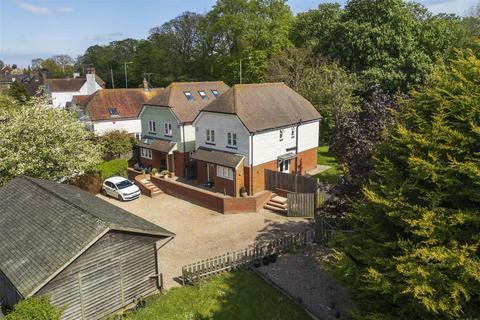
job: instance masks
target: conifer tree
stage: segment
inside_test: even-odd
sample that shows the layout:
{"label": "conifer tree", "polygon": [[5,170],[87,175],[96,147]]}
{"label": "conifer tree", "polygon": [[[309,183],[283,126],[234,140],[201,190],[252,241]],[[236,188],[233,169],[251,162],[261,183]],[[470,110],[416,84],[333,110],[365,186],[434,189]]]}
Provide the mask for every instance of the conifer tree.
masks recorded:
{"label": "conifer tree", "polygon": [[399,123],[389,130],[389,136],[376,155],[374,175],[363,191],[364,197],[353,204],[350,216],[354,232],[336,239],[334,244],[336,249],[332,270],[350,289],[357,306],[353,316],[360,319],[474,319],[480,315],[480,61],[472,52],[458,53],[458,57],[447,66],[438,67],[427,87],[413,93],[411,98],[403,103],[399,113]]}

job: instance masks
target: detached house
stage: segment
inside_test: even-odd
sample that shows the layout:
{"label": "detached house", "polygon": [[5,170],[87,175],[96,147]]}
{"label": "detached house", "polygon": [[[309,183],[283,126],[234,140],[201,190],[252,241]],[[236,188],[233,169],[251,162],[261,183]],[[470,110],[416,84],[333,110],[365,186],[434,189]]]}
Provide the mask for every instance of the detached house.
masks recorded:
{"label": "detached house", "polygon": [[217,82],[173,82],[158,95],[144,104],[139,116],[142,127],[142,140],[138,142],[140,156],[139,160],[144,165],[163,170],[167,170],[180,177],[193,178],[195,173],[194,163],[190,159],[190,153],[195,150],[195,130],[192,125],[193,121],[203,107],[215,100],[230,87],[218,80]]}
{"label": "detached house", "polygon": [[203,108],[193,123],[196,135],[196,151],[191,157],[197,161],[197,178],[199,183],[210,183],[217,191],[233,196],[238,196],[242,187],[251,195],[265,189],[264,173],[265,169],[295,174],[304,174],[308,171],[316,168],[320,115],[310,102],[283,83],[266,83],[264,84],[243,84],[234,86]]}
{"label": "detached house", "polygon": [[45,87],[46,93],[50,96],[53,107],[59,108],[63,108],[69,105],[75,95],[90,95],[105,87],[105,82],[95,74],[95,69],[89,68],[84,78],[79,77],[67,79],[47,79],[45,82]]}
{"label": "detached house", "polygon": [[98,136],[112,130],[123,130],[133,135],[139,139],[141,135],[141,122],[138,116],[140,110],[145,102],[160,93],[164,89],[149,89],[140,88],[138,89],[110,89],[100,90],[90,95],[82,95],[74,96],[72,101],[71,108],[77,112],[79,120],[86,123],[88,129],[95,132]]}

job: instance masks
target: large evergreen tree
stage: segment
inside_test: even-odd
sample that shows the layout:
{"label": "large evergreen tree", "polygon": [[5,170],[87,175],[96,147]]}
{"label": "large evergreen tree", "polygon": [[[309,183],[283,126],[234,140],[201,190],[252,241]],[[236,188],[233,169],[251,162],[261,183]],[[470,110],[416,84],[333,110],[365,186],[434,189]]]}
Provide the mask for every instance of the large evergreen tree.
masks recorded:
{"label": "large evergreen tree", "polygon": [[332,270],[350,289],[359,305],[355,315],[360,319],[452,319],[456,318],[473,319],[480,314],[480,61],[471,51],[458,57],[448,66],[437,69],[433,74],[428,86],[421,91],[412,93],[412,98],[404,103],[399,113],[400,123],[391,129],[389,137],[378,153],[374,173],[369,184],[364,188],[364,198],[354,203],[351,215],[354,232],[336,240],[336,258]]}

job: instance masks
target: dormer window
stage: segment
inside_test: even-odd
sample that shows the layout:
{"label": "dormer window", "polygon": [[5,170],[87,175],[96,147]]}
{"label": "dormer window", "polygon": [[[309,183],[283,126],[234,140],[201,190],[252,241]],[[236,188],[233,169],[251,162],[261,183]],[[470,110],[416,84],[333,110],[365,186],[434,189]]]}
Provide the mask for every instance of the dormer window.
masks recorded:
{"label": "dormer window", "polygon": [[191,92],[189,91],[184,91],[185,97],[186,95],[187,100],[192,101],[194,101],[194,98]]}
{"label": "dormer window", "polygon": [[109,108],[108,109],[109,113],[111,117],[118,117],[119,115],[117,108],[111,107]]}
{"label": "dormer window", "polygon": [[206,93],[204,92],[206,91],[198,91],[199,95],[201,96],[202,100],[208,100],[208,97]]}
{"label": "dormer window", "polygon": [[211,90],[213,95],[216,97],[218,97],[220,94],[218,90]]}

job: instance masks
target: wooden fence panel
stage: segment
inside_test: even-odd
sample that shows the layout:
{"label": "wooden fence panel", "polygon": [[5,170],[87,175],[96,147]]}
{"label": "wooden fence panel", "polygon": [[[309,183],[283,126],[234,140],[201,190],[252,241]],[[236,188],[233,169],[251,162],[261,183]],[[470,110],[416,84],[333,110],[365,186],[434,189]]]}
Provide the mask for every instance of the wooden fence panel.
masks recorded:
{"label": "wooden fence panel", "polygon": [[315,209],[315,199],[316,193],[292,193],[287,195],[287,217],[314,217]]}
{"label": "wooden fence panel", "polygon": [[194,283],[200,280],[225,272],[230,271],[242,266],[249,264],[258,259],[264,258],[274,254],[278,254],[289,251],[304,248],[308,242],[312,241],[314,237],[312,229],[297,234],[291,235],[262,244],[233,252],[228,252],[221,256],[217,256],[212,258],[193,263],[182,267],[182,275],[184,283]]}
{"label": "wooden fence panel", "polygon": [[265,189],[273,191],[276,189],[281,189],[286,190],[291,192],[308,193],[316,193],[318,186],[318,179],[306,176],[296,175],[289,174],[266,169],[265,172]]}

